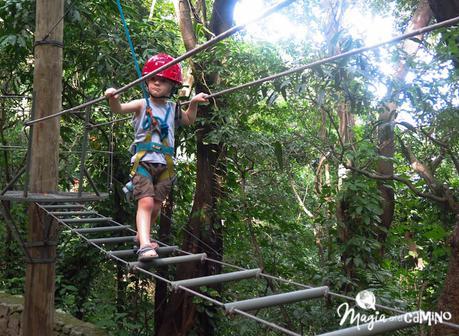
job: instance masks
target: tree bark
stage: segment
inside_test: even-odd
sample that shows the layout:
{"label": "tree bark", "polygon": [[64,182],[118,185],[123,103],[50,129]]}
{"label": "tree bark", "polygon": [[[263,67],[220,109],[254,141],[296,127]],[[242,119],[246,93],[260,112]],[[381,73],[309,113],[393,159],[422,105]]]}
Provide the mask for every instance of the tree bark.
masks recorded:
{"label": "tree bark", "polygon": [[[172,190],[167,199],[165,205],[163,205],[160,217],[160,223],[158,235],[160,241],[166,244],[170,244],[171,239],[171,235],[172,221],[171,221],[174,203],[173,190]],[[165,321],[165,314],[168,301],[168,290],[167,283],[161,281],[157,281],[155,288],[155,325],[160,327]],[[162,267],[157,270],[157,275],[167,278],[168,275],[167,268]],[[159,328],[157,327],[155,331],[157,336]]]}
{"label": "tree bark", "polygon": [[[6,263],[4,264],[8,264],[8,262],[12,256],[12,244],[13,238],[11,230],[8,224],[5,229],[6,231],[4,242],[4,255]],[[5,110],[4,101],[2,101],[0,107],[0,140],[2,145],[7,146],[8,144],[6,140],[4,131],[5,131],[6,118],[6,114]],[[8,158],[8,151],[4,149],[3,153],[4,179],[4,183],[0,183],[2,186],[7,184],[11,180],[11,176],[10,172],[11,168]],[[11,205],[10,202],[5,201],[3,204],[7,208],[6,211],[9,211]],[[0,179],[1,182],[1,176]]]}
{"label": "tree bark", "polygon": [[[453,205],[450,201],[450,206],[456,212],[456,219],[455,228],[451,238],[451,255],[449,263],[448,270],[446,277],[437,307],[437,311],[447,311],[452,314],[452,318],[451,322],[459,324],[459,204]],[[439,22],[455,17],[459,15],[459,0],[429,0],[429,4],[436,19]],[[437,324],[431,329],[431,336],[446,336],[459,335],[459,331]],[[457,59],[452,58],[456,69],[459,68],[459,63]],[[458,171],[458,165],[453,155],[453,161]]]}
{"label": "tree bark", "polygon": [[459,13],[459,0],[429,0],[429,4],[436,19],[439,22],[447,20],[457,16]]}
{"label": "tree bark", "polygon": [[[437,307],[437,312],[451,312],[452,319],[448,322],[459,324],[459,214],[457,214],[455,228],[451,238],[451,255],[449,263],[448,270],[446,277]],[[435,324],[431,331],[431,336],[455,336],[459,335],[459,331],[440,324]]]}
{"label": "tree bark", "polygon": [[[351,239],[354,234],[352,229],[355,224],[350,216],[349,203],[349,199],[347,196],[343,196],[336,201],[336,217],[338,225],[338,239],[342,244],[346,244]],[[350,111],[348,104],[345,101],[339,104],[337,113],[339,118],[339,135],[341,139],[342,145],[347,146],[353,139],[352,128],[355,123]],[[353,281],[356,281],[355,267],[352,258],[354,257],[353,252],[348,249],[346,249],[342,252],[341,259],[342,266],[347,278]],[[341,189],[342,184],[345,179],[349,178],[347,175],[347,169],[341,164],[338,168],[338,190]],[[347,285],[342,290],[347,292],[352,289]]]}
{"label": "tree bark", "polygon": [[[49,222],[35,204],[29,206],[29,216],[28,239],[31,244],[30,253],[35,262],[26,264],[25,301],[23,316],[23,336],[36,335],[38,331],[42,335],[52,335],[54,320],[55,260],[56,252],[56,245],[49,242],[56,239],[56,232],[55,223]],[[32,150],[30,154],[30,191],[41,193],[55,192],[57,187],[58,172],[59,118],[54,118],[44,122],[38,123],[33,126]],[[35,118],[42,117],[61,110],[62,78],[62,61],[63,55],[62,48],[52,44],[37,44],[35,49],[34,91],[35,95]],[[40,41],[45,38],[55,23],[59,22],[50,34],[48,40],[62,42],[63,38],[63,21],[58,22],[63,15],[64,0],[36,0],[36,42]]]}
{"label": "tree bark", "polygon": [[[203,140],[210,130],[208,125],[197,132],[198,143],[197,148],[197,183],[192,212],[187,226],[187,230],[182,245],[182,249],[193,253],[206,252],[211,259],[221,259],[222,249],[222,232],[219,218],[216,212],[216,202],[220,195],[220,184],[217,167],[220,154],[222,150],[221,146],[210,144],[205,144]],[[187,335],[193,328],[197,335],[214,335],[213,326],[206,312],[198,312],[189,294],[180,291],[171,294],[161,325],[158,326],[157,335]],[[220,273],[221,268],[219,264],[207,263],[187,263],[177,265],[176,276],[177,280]],[[219,291],[220,285],[211,287]],[[206,107],[207,112],[211,112]]]}

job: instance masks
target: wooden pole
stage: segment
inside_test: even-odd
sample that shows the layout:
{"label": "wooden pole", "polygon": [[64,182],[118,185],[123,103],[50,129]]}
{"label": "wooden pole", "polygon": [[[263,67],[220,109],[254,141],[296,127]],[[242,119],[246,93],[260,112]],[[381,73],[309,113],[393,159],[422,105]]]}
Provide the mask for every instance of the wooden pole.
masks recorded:
{"label": "wooden pole", "polygon": [[[37,208],[33,202],[29,208],[29,223],[28,230],[29,250],[33,261],[28,263],[26,269],[25,300],[22,325],[24,336],[41,335],[47,336],[53,334],[54,318],[55,263],[56,250],[55,241],[56,232],[54,224],[49,222]],[[40,118],[61,110],[62,80],[63,36],[63,24],[64,0],[36,0],[36,22],[34,60],[34,71],[35,117]],[[59,118],[54,118],[46,121],[33,125],[32,145],[30,153],[29,187],[31,193],[51,193],[56,191],[58,178]]]}

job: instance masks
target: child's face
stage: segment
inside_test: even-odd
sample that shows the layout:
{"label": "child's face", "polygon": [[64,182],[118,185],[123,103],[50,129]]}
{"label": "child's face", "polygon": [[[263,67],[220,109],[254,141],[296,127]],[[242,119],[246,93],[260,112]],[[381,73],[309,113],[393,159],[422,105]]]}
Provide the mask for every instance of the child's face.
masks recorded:
{"label": "child's face", "polygon": [[169,80],[165,78],[157,76],[148,79],[147,82],[148,89],[150,94],[154,97],[160,98],[161,97],[169,97],[171,93],[173,87],[173,83]]}

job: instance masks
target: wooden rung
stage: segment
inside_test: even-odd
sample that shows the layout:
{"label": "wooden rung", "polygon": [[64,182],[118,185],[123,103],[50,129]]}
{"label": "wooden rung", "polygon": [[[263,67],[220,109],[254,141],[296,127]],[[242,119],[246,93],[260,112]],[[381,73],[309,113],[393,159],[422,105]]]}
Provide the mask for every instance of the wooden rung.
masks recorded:
{"label": "wooden rung", "polygon": [[[135,256],[137,251],[137,249],[126,249],[128,250],[123,250],[109,251],[108,253],[111,255],[118,257],[126,257]],[[161,255],[169,254],[173,252],[178,249],[178,246],[163,246],[165,247],[160,247],[156,249],[157,253]]]}
{"label": "wooden rung", "polygon": [[130,226],[128,225],[118,225],[116,226],[104,226],[100,227],[86,228],[74,229],[74,231],[81,234],[96,233],[106,232],[115,231],[120,231],[125,230],[130,228]]}
{"label": "wooden rung", "polygon": [[124,236],[122,237],[118,237],[100,238],[88,239],[89,242],[96,244],[104,244],[119,243],[134,242],[134,240],[135,236]]}
{"label": "wooden rung", "polygon": [[402,315],[393,316],[389,316],[384,319],[381,319],[374,322],[352,327],[334,331],[323,334],[317,336],[367,336],[376,335],[387,332],[398,330],[412,326],[419,323],[420,314],[419,310],[414,312],[410,312]]}
{"label": "wooden rung", "polygon": [[171,284],[174,289],[176,289],[180,286],[189,287],[195,287],[225,282],[232,281],[240,280],[249,278],[256,277],[261,273],[261,269],[257,268],[258,269],[253,269],[221,274],[195,278],[181,280],[177,281],[173,281]]}
{"label": "wooden rung", "polygon": [[128,266],[130,270],[134,270],[137,268],[149,268],[154,266],[156,267],[182,263],[200,261],[204,261],[207,256],[206,253],[202,253],[198,254],[193,254],[182,256],[163,258],[158,258],[154,259],[150,262],[130,262]]}
{"label": "wooden rung", "polygon": [[96,217],[94,218],[82,218],[74,219],[76,218],[68,219],[63,219],[59,220],[67,224],[82,223],[88,223],[105,222],[110,221],[113,219],[109,217]]}
{"label": "wooden rung", "polygon": [[226,312],[231,313],[235,309],[246,311],[254,310],[262,308],[268,307],[300,301],[309,299],[316,298],[326,295],[329,289],[326,285],[322,287],[314,288],[279,294],[239,301],[228,303],[224,305]]}

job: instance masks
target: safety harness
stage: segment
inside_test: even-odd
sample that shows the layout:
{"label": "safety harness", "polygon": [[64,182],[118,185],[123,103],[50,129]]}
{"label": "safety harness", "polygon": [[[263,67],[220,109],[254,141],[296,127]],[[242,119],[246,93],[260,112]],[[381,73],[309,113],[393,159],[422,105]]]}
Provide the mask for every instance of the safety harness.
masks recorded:
{"label": "safety harness", "polygon": [[[131,148],[135,157],[131,168],[130,175],[131,181],[128,182],[123,189],[126,194],[126,196],[129,200],[133,189],[132,179],[137,174],[141,175],[153,180],[153,178],[147,170],[140,164],[141,160],[147,153],[152,152],[162,153],[165,157],[167,169],[160,174],[157,179],[158,182],[170,179],[174,179],[175,175],[173,159],[174,148],[170,147],[168,139],[169,127],[167,121],[173,106],[169,102],[164,120],[157,116],[154,116],[150,104],[147,103],[145,115],[141,127],[147,131],[145,138],[143,142],[135,143]],[[152,137],[154,132],[158,132],[161,143],[153,142]]]}

